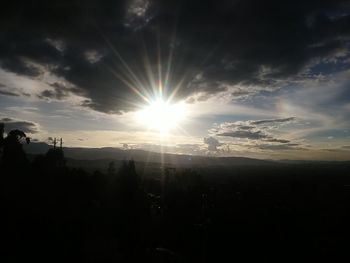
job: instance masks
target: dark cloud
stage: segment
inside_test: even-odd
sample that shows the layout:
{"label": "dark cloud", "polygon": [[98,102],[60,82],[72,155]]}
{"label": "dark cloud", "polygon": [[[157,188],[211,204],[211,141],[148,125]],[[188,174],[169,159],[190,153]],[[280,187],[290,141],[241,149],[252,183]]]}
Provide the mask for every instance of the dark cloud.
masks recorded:
{"label": "dark cloud", "polygon": [[289,143],[291,141],[283,139],[270,138],[270,139],[265,140],[269,142],[286,143]]}
{"label": "dark cloud", "polygon": [[222,136],[247,139],[257,140],[269,138],[269,136],[265,134],[261,131],[253,131],[247,130],[249,131],[243,130],[237,130],[233,131],[230,131],[219,133],[218,132],[217,136]]}
{"label": "dark cloud", "polygon": [[256,146],[256,148],[258,148],[262,150],[306,150],[300,147],[296,147],[300,145],[299,144],[291,143],[287,144],[280,144],[276,145],[270,144],[261,144]]}
{"label": "dark cloud", "polygon": [[0,84],[0,95],[9,96],[19,96],[21,95],[17,93],[9,90],[6,85],[5,85],[1,83]]}
{"label": "dark cloud", "polygon": [[213,129],[209,130],[209,132],[218,136],[230,137],[234,138],[243,139],[253,140],[263,142],[268,142],[278,144],[290,144],[290,140],[285,139],[277,138],[271,133],[271,130],[276,129],[285,124],[296,120],[296,117],[290,117],[288,118],[283,118],[260,120],[254,120],[231,122],[227,122],[219,124],[214,125]]}
{"label": "dark cloud", "polygon": [[44,90],[37,96],[40,98],[45,98],[52,99],[61,100],[67,97],[68,95],[67,93],[61,90]]}
{"label": "dark cloud", "polygon": [[[334,0],[286,1],[269,0],[265,1],[252,0],[244,1],[233,0],[216,1],[200,0],[184,1],[139,0],[99,1],[95,0],[87,1],[78,0],[68,1],[20,1],[12,0],[3,4],[0,13],[0,67],[18,74],[36,77],[42,74],[42,69],[35,65],[40,65],[46,70],[59,76],[78,88],[72,92],[83,93],[88,99],[83,105],[106,113],[119,113],[134,110],[136,105],[143,101],[136,93],[135,89],[145,95],[152,94],[152,83],[158,83],[158,71],[164,81],[168,68],[171,72],[165,87],[165,94],[169,95],[175,88],[179,87],[176,98],[184,98],[194,93],[212,94],[226,90],[228,85],[248,85],[273,86],[277,80],[295,77],[310,63],[330,56],[340,49],[347,46],[350,33],[349,1]],[[46,91],[39,96],[61,99],[66,95],[56,91]],[[244,88],[235,95],[243,96],[246,92]],[[163,65],[162,69],[158,70],[159,59]],[[334,16],[340,10],[344,15]],[[172,65],[167,67],[170,60]],[[202,99],[208,98],[203,94]],[[153,79],[148,76],[155,75]]]}
{"label": "dark cloud", "polygon": [[234,97],[242,97],[247,96],[252,94],[256,94],[254,93],[256,92],[247,90],[239,89],[234,91],[230,94]]}
{"label": "dark cloud", "polygon": [[249,125],[242,125],[238,127],[240,128],[238,129],[243,130],[250,130],[256,127]]}
{"label": "dark cloud", "polygon": [[4,69],[14,72],[20,75],[25,75],[31,77],[35,77],[39,76],[42,72],[36,67],[26,62],[22,59],[9,57],[10,58],[3,58],[0,63],[0,66]]}
{"label": "dark cloud", "polygon": [[235,131],[219,133],[215,135],[219,136],[223,136],[236,138],[254,140],[261,140],[269,142],[282,143],[282,144],[291,142],[288,140],[282,139],[278,139],[274,138],[270,135],[267,134],[262,131],[258,130],[257,131],[249,130],[235,130]]}
{"label": "dark cloud", "polygon": [[296,118],[294,117],[290,117],[288,118],[272,119],[263,120],[253,121],[249,122],[253,125],[269,124],[272,125],[270,124],[275,124],[288,123],[296,120]]}
{"label": "dark cloud", "polygon": [[0,83],[0,95],[9,96],[18,97],[22,95],[28,97],[32,96],[31,95],[27,93],[17,89],[7,87],[6,85]]}
{"label": "dark cloud", "polygon": [[5,131],[8,132],[12,130],[17,129],[21,130],[26,133],[31,133],[33,134],[39,132],[39,129],[37,124],[33,122],[27,121],[16,120],[11,118],[2,118],[1,120],[0,118],[0,123],[4,123],[5,125]]}
{"label": "dark cloud", "polygon": [[37,96],[38,98],[45,99],[50,99],[61,100],[65,99],[70,96],[71,93],[75,93],[79,95],[83,95],[83,91],[81,89],[73,87],[67,87],[66,84],[57,82],[55,82],[51,84],[48,85],[52,87],[53,88],[49,90],[49,89],[43,91],[39,94]]}
{"label": "dark cloud", "polygon": [[0,88],[0,95],[11,96],[16,96],[14,97],[21,96],[17,93],[11,92],[12,91],[2,90]]}

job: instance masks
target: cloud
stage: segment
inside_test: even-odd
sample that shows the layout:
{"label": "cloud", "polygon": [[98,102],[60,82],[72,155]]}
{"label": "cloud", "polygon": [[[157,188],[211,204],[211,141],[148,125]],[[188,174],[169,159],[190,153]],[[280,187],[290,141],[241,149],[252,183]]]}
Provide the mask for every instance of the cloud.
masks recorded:
{"label": "cloud", "polygon": [[289,123],[296,120],[296,118],[294,117],[290,117],[288,118],[273,119],[261,120],[256,121],[252,121],[249,123],[253,125],[270,124],[276,124]]}
{"label": "cloud", "polygon": [[215,151],[219,150],[216,148],[222,145],[216,138],[212,137],[208,137],[203,139],[204,144],[207,144],[208,146],[208,150],[211,151]]}
{"label": "cloud", "polygon": [[212,129],[209,130],[209,133],[216,135],[214,136],[229,137],[239,139],[243,139],[256,141],[260,144],[263,142],[269,142],[275,144],[289,144],[291,140],[280,138],[276,138],[272,131],[277,129],[281,126],[292,122],[297,119],[294,117],[289,117],[287,118],[266,119],[262,120],[252,120],[232,122],[227,122],[219,124],[215,124]]}
{"label": "cloud", "polygon": [[[208,95],[226,91],[228,86],[239,85],[243,89],[232,92],[233,97],[248,95],[245,86],[254,85],[263,89],[280,87],[280,83],[297,77],[313,64],[318,63],[324,58],[332,58],[342,49],[346,49],[350,32],[348,6],[343,5],[348,1],[319,1],[313,0],[305,2],[268,0],[233,1],[225,0],[220,2],[207,0],[177,1],[144,0],[100,1],[36,1],[32,3],[14,0],[3,5],[0,12],[1,24],[0,64],[3,69],[32,78],[41,78],[45,72],[58,76],[78,89],[70,91],[79,95],[83,92],[87,102],[82,105],[105,113],[121,113],[135,110],[138,104],[143,103],[142,96],[153,96],[153,90],[158,90],[159,71],[163,82],[168,75],[163,93],[168,96],[176,89],[175,99],[186,98],[193,94],[202,93],[201,99],[206,99]],[[43,99],[51,98],[61,100],[67,95],[56,90],[46,90],[39,95]],[[340,10],[344,11],[342,16],[333,16]],[[158,61],[162,62],[163,66],[158,68]]]}
{"label": "cloud", "polygon": [[269,136],[265,134],[261,131],[255,131],[247,130],[249,131],[243,130],[235,130],[233,131],[226,131],[228,132],[217,133],[217,136],[222,136],[238,138],[250,139],[254,140],[258,140],[262,139],[269,138]]}
{"label": "cloud", "polygon": [[16,97],[20,96],[20,94],[11,90],[5,85],[1,83],[0,84],[0,95],[8,96],[12,96]]}
{"label": "cloud", "polygon": [[67,97],[68,95],[67,93],[61,90],[44,90],[37,96],[40,98],[45,98],[52,99],[61,100]]}
{"label": "cloud", "polygon": [[219,133],[215,135],[219,136],[223,136],[236,138],[254,140],[261,140],[269,142],[284,143],[288,143],[291,141],[284,139],[277,139],[272,137],[272,136],[265,133],[259,130],[255,131],[251,130],[235,130],[235,131]]}
{"label": "cloud", "polygon": [[271,142],[284,143],[288,143],[291,141],[283,139],[270,138],[266,140],[265,141]]}
{"label": "cloud", "polygon": [[50,85],[50,86],[54,88],[51,90],[43,90],[38,96],[39,98],[43,98],[52,99],[61,100],[67,97],[68,97],[69,93],[69,89],[68,89],[63,85],[59,83],[56,82]]}
{"label": "cloud", "polygon": [[10,88],[4,85],[1,85],[0,83],[0,95],[7,96],[17,97],[22,96],[29,97],[32,96],[28,93],[18,89],[14,88]]}
{"label": "cloud", "polygon": [[148,15],[150,5],[150,1],[146,0],[131,0],[127,6],[126,14],[125,19],[124,25],[127,27],[133,28],[134,29],[138,29],[146,25],[149,21],[151,17]]}
{"label": "cloud", "polygon": [[86,60],[92,64],[97,63],[103,56],[103,55],[99,53],[95,50],[90,50],[85,52],[85,56]]}
{"label": "cloud", "polygon": [[36,77],[40,75],[41,74],[40,70],[36,67],[32,65],[25,60],[20,58],[5,58],[3,59],[2,59],[0,64],[2,68],[12,72],[14,72],[20,75],[25,75],[31,77]]}
{"label": "cloud", "polygon": [[83,91],[77,88],[67,84],[63,82],[55,82],[51,84],[48,85],[52,88],[51,89],[47,89],[40,92],[41,93],[37,95],[38,98],[45,99],[63,100],[67,98],[72,94],[70,93],[75,93],[80,95],[82,96],[83,95]]}
{"label": "cloud", "polygon": [[21,96],[19,94],[9,91],[3,90],[0,89],[0,95],[11,96],[16,96],[14,97]]}
{"label": "cloud", "polygon": [[266,144],[261,144],[254,147],[264,150],[305,150],[305,149],[298,147],[296,147],[300,145],[295,143],[291,143],[289,144],[280,144],[276,145]]}
{"label": "cloud", "polygon": [[239,98],[248,96],[256,93],[257,92],[246,90],[242,89],[244,88],[240,88],[238,89],[237,89],[231,92],[231,96],[233,96],[235,98]]}
{"label": "cloud", "polygon": [[5,131],[9,132],[10,131],[16,129],[22,130],[23,132],[28,133],[34,134],[39,132],[39,129],[38,124],[34,123],[34,122],[18,120],[10,118],[5,117],[5,118],[0,119],[0,123],[4,123],[5,125]]}

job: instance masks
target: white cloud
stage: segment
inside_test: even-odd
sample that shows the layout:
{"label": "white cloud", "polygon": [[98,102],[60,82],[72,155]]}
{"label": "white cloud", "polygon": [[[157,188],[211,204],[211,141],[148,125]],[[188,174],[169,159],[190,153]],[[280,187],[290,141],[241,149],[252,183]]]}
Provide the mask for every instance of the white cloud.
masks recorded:
{"label": "white cloud", "polygon": [[84,53],[86,60],[92,64],[99,62],[103,56],[102,54],[95,50],[89,50]]}

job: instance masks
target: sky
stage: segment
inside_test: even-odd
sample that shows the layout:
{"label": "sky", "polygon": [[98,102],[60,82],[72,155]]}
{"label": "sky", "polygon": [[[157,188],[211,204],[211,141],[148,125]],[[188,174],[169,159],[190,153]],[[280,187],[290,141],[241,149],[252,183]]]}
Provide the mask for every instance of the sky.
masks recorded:
{"label": "sky", "polygon": [[228,0],[215,1],[203,0],[180,1],[142,0],[98,0],[22,1],[12,0],[2,4],[0,11],[0,122],[5,123],[5,131],[21,129],[35,141],[51,143],[51,138],[62,138],[66,147],[119,147],[125,149],[141,149],[183,154],[218,156],[239,156],[268,159],[350,160],[350,1]]}

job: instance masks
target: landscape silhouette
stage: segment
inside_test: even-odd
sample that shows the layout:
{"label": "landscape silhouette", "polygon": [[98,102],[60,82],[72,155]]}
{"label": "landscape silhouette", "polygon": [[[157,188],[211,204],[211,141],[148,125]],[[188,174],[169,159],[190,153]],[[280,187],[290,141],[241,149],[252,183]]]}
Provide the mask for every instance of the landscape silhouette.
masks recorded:
{"label": "landscape silhouette", "polygon": [[350,192],[349,163],[299,164],[273,164],[254,166],[245,165],[236,167],[209,168],[203,176],[195,168],[163,166],[159,168],[160,174],[144,173],[140,176],[136,167],[144,165],[131,160],[111,161],[103,171],[87,172],[84,168],[70,167],[64,155],[64,149],[55,142],[45,154],[32,156],[26,155],[22,144],[31,143],[24,132],[15,129],[4,135],[4,124],[1,124],[1,215],[2,262],[15,262],[32,259],[38,262],[61,262],[65,261],[90,262],[211,262],[250,260],[277,260],[281,261],[334,259],[346,255],[348,246]]}
{"label": "landscape silhouette", "polygon": [[350,0],[243,0],[11,0],[1,2],[0,14],[0,262],[80,262],[84,263],[137,262],[145,263],[308,262],[341,262],[349,260],[350,230]]}

